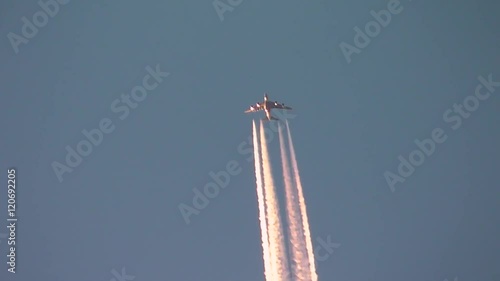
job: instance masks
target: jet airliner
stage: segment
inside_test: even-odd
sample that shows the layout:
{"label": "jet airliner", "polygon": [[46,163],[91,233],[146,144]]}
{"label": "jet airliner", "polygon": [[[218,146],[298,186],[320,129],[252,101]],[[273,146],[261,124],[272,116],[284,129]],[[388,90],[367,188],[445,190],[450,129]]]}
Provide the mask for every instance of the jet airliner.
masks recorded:
{"label": "jet airliner", "polygon": [[264,101],[262,102],[258,102],[254,105],[252,105],[244,112],[247,113],[255,112],[259,111],[264,110],[266,115],[265,121],[266,120],[279,120],[279,119],[271,115],[271,109],[280,109],[291,110],[292,108],[288,106],[287,105],[286,107],[284,103],[279,103],[276,101],[269,101],[269,99],[267,93],[265,93],[264,96]]}

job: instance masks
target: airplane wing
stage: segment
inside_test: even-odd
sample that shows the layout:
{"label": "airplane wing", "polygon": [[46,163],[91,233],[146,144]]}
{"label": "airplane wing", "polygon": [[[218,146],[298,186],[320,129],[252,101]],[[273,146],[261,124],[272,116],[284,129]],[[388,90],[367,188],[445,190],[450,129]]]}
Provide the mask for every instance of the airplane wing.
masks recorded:
{"label": "airplane wing", "polygon": [[283,103],[278,103],[276,100],[275,102],[271,104],[271,106],[272,108],[281,109],[291,110],[292,108],[288,106],[284,106],[286,105]]}
{"label": "airplane wing", "polygon": [[256,105],[251,105],[245,112],[245,113],[256,112],[264,109],[264,107],[259,103],[254,104]]}

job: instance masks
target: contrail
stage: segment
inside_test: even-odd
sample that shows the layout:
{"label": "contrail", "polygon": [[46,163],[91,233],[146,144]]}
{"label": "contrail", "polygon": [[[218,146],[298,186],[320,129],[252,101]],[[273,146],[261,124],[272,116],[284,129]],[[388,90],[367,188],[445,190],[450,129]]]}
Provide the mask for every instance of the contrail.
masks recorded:
{"label": "contrail", "polygon": [[286,125],[288,133],[289,146],[290,150],[292,166],[293,167],[296,184],[296,186],[298,193],[299,204],[301,213],[302,223],[303,229],[305,236],[308,257],[311,277],[311,281],[317,281],[318,277],[317,276],[315,265],[315,261],[310,231],[305,201],[304,198],[296,157],[292,139],[291,134],[288,123],[286,120]]}
{"label": "contrail", "polygon": [[287,263],[287,259],[284,242],[281,220],[279,212],[279,207],[275,192],[275,187],[273,179],[271,166],[267,144],[265,137],[265,134],[263,122],[261,120],[260,125],[260,138],[262,157],[266,206],[268,211],[267,216],[269,223],[269,235],[272,254],[280,280],[288,280],[289,273]]}
{"label": "contrail", "polygon": [[309,262],[306,249],[305,244],[301,221],[300,209],[298,209],[297,195],[294,191],[294,185],[290,170],[289,160],[287,154],[285,142],[282,131],[283,129],[279,122],[278,124],[279,138],[283,176],[285,188],[287,215],[287,221],[289,225],[290,242],[289,245],[292,251],[293,269],[294,276],[300,281],[310,281],[310,275],[308,274],[308,264]]}
{"label": "contrail", "polygon": [[[260,121],[260,135],[257,129],[256,123],[254,120],[252,125],[253,133],[254,159],[260,224],[265,275],[266,281],[290,281],[287,256],[279,207],[268,148],[265,136],[264,123]],[[289,245],[293,269],[294,279],[301,281],[318,281],[317,276],[305,201],[293,143],[288,122],[286,122],[286,128],[288,135],[289,150],[291,159],[289,159],[285,143],[284,128],[278,122],[280,150],[285,188],[287,217],[290,237]],[[293,169],[293,178],[291,172],[290,161]]]}
{"label": "contrail", "polygon": [[253,143],[254,153],[255,171],[257,191],[258,202],[259,216],[261,232],[262,246],[263,250],[264,270],[265,277],[267,281],[276,280],[275,272],[272,267],[270,259],[269,242],[267,225],[266,216],[266,212],[264,200],[262,177],[261,165],[261,161],[258,138],[256,126],[255,121],[253,121]]}

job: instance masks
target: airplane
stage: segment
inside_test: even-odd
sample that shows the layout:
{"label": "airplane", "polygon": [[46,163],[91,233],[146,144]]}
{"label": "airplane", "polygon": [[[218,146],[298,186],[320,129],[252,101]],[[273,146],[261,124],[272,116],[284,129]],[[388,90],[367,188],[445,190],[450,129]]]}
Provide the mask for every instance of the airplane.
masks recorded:
{"label": "airplane", "polygon": [[267,117],[262,119],[269,121],[272,120],[279,120],[279,119],[271,115],[271,109],[275,108],[276,109],[280,109],[291,110],[292,108],[288,106],[287,105],[286,107],[284,103],[279,103],[276,101],[269,101],[269,99],[267,93],[265,93],[264,96],[264,102],[258,102],[254,105],[250,105],[249,109],[248,109],[243,113],[249,113],[264,110]]}

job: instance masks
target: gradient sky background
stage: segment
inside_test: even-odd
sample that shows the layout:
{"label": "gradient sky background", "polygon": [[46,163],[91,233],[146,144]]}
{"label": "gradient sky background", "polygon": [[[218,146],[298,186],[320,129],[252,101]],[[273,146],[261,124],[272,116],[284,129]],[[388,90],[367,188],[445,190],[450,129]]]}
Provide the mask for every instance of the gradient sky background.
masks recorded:
{"label": "gradient sky background", "polygon": [[[342,244],[328,259],[317,264],[319,280],[381,280],[440,281],[457,277],[461,281],[498,281],[500,277],[499,172],[500,88],[454,132],[442,119],[443,112],[475,91],[478,76],[493,73],[493,80],[500,80],[499,1],[401,1],[404,10],[348,64],[338,46],[343,41],[353,44],[354,26],[363,26],[372,19],[369,12],[386,8],[388,1],[244,1],[221,21],[210,1],[73,1],[61,7],[59,13],[15,54],[6,36],[10,32],[20,33],[23,15],[30,18],[40,8],[35,0],[1,3],[0,78],[1,178],[1,226],[6,222],[6,169],[11,166],[18,168],[18,273],[14,276],[6,271],[6,240],[0,240],[0,280],[108,281],[113,278],[111,271],[123,268],[138,281],[247,281],[264,280],[253,166],[236,148],[251,135],[251,118],[261,118],[262,114],[251,116],[241,113],[251,104],[260,100],[265,91],[274,99],[294,107],[296,116],[290,122],[307,202],[314,244],[330,235],[334,242]],[[415,147],[413,140],[427,138],[435,127],[442,127],[449,136],[411,177],[391,192],[382,174],[397,169],[399,153],[406,157]],[[81,130],[96,128],[101,118],[110,117],[117,126],[61,184],[51,168],[52,161],[64,161],[66,144],[74,147],[83,138]],[[244,170],[186,226],[178,209],[180,203],[192,204],[193,188],[201,188],[210,181],[209,172],[222,170],[230,160],[236,160]],[[109,109],[112,101],[141,83],[147,65],[172,73],[123,122]],[[271,143],[273,159],[278,160],[277,139]]]}

